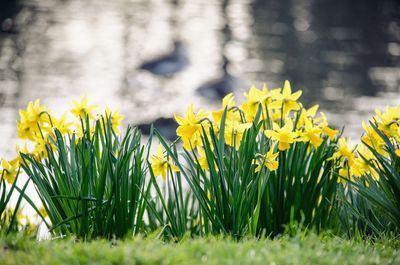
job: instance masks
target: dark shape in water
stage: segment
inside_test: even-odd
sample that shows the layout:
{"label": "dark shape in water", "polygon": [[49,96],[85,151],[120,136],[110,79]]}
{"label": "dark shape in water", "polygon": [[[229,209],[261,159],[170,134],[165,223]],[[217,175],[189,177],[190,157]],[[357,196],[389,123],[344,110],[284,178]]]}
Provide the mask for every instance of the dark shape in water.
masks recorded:
{"label": "dark shape in water", "polygon": [[156,75],[166,75],[164,76],[172,75],[181,71],[185,69],[189,64],[189,60],[186,49],[183,44],[183,43],[179,41],[174,41],[174,50],[170,53],[146,62],[142,64],[139,68],[150,72]]}
{"label": "dark shape in water", "polygon": [[175,140],[177,138],[176,134],[176,130],[178,126],[177,122],[172,118],[166,118],[162,117],[153,121],[153,122],[141,124],[137,125],[137,126],[145,136],[150,134],[151,125],[153,124],[154,127],[159,131],[162,136],[171,141]]}
{"label": "dark shape in water", "polygon": [[230,74],[227,69],[229,64],[228,58],[224,57],[223,62],[223,75],[219,78],[208,82],[201,86],[196,90],[198,94],[209,99],[214,100],[219,100],[223,98],[227,94],[233,92],[238,85],[238,79]]}
{"label": "dark shape in water", "polygon": [[0,32],[15,33],[16,33],[14,27],[14,22],[13,20],[14,18],[21,8],[19,2],[19,0],[0,0]]}

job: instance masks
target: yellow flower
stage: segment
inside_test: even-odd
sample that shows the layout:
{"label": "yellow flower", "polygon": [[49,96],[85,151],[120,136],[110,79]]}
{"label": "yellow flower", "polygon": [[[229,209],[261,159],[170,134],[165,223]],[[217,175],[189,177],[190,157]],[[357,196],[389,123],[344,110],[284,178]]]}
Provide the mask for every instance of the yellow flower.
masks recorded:
{"label": "yellow flower", "polygon": [[38,122],[39,123],[44,122],[48,122],[48,116],[46,115],[41,115],[47,112],[45,106],[40,105],[40,100],[38,99],[33,102],[29,102],[26,110],[20,110],[20,115],[22,120],[23,117],[29,125],[36,126]]}
{"label": "yellow flower", "polygon": [[36,144],[33,151],[32,150],[32,154],[36,160],[40,161],[41,160],[48,157],[48,154],[47,147],[52,148],[50,149],[55,150],[56,148],[49,140],[41,139],[43,138],[39,138],[36,140]]}
{"label": "yellow flower", "polygon": [[22,211],[19,211],[17,214],[17,223],[23,225],[23,226],[27,226],[31,224],[31,222],[29,216],[22,213]]}
{"label": "yellow flower", "polygon": [[162,145],[160,144],[159,143],[156,154],[151,156],[150,159],[150,164],[154,174],[154,176],[159,176],[161,175],[164,181],[166,180],[168,169],[169,168],[174,172],[179,172],[179,168],[176,165],[172,164],[171,158],[167,159],[164,155]]}
{"label": "yellow flower", "polygon": [[374,148],[377,152],[381,154],[385,154],[386,152],[384,149],[385,142],[384,141],[378,134],[375,130],[374,128],[373,128],[363,121],[362,124],[365,134],[361,137],[362,142]]}
{"label": "yellow flower", "polygon": [[[46,218],[48,215],[46,209],[42,206],[38,209],[40,214],[43,218]],[[39,216],[39,214],[36,214],[36,216]]]}
{"label": "yellow flower", "polygon": [[396,107],[391,107],[387,106],[385,111],[383,114],[380,110],[376,110],[376,115],[374,118],[378,123],[378,129],[383,132],[386,136],[391,137],[397,136],[399,125],[398,126],[400,111],[400,106]]}
{"label": "yellow flower", "polygon": [[23,160],[22,155],[21,157],[21,153],[24,154],[29,154],[29,151],[27,147],[27,146],[26,142],[22,148],[17,144],[16,146],[17,158],[13,159],[18,161],[16,162],[20,165],[22,164]]}
{"label": "yellow flower", "polygon": [[77,117],[78,118],[82,118],[83,120],[86,116],[87,114],[92,120],[93,116],[93,110],[97,108],[97,106],[95,105],[88,105],[88,100],[86,96],[84,96],[80,102],[73,100],[73,105],[75,106],[71,109],[71,113]]}
{"label": "yellow flower", "polygon": [[338,160],[338,159],[342,158],[347,159],[349,165],[352,166],[354,162],[354,153],[353,155],[354,150],[355,149],[351,150],[348,145],[345,138],[341,137],[338,142],[339,146],[337,151],[333,154],[332,159]]}
{"label": "yellow flower", "polygon": [[231,120],[233,120],[240,121],[241,119],[240,113],[238,109],[230,109],[234,107],[235,107],[234,97],[232,93],[229,93],[223,98],[222,103],[222,107],[220,110],[212,112],[212,116],[215,124],[219,126],[220,125],[225,108],[227,108],[226,121]]}
{"label": "yellow flower", "polygon": [[19,139],[26,139],[33,140],[39,133],[39,127],[45,129],[46,124],[50,124],[50,115],[45,106],[40,105],[40,101],[36,100],[35,102],[29,102],[26,110],[19,110],[20,118],[17,122],[18,134]]}
{"label": "yellow flower", "polygon": [[304,123],[304,130],[301,134],[299,140],[305,142],[309,142],[316,148],[320,146],[323,141],[323,140],[320,136],[320,135],[322,131],[319,127],[315,126],[313,126],[312,122],[308,120],[305,120]]}
{"label": "yellow flower", "polygon": [[399,157],[400,157],[400,148],[399,148],[395,150],[395,154]]}
{"label": "yellow flower", "polygon": [[333,140],[337,134],[338,132],[338,130],[331,129],[330,127],[326,126],[322,128],[322,132],[326,134],[329,138],[331,140]]}
{"label": "yellow flower", "polygon": [[347,163],[340,168],[338,173],[340,177],[337,180],[338,183],[345,183],[344,179],[351,179],[353,174],[351,170],[347,164]]}
{"label": "yellow flower", "polygon": [[230,146],[234,147],[235,145],[236,149],[239,149],[242,138],[244,133],[246,129],[250,128],[253,125],[250,123],[242,123],[235,121],[227,121],[225,128],[225,132],[224,136],[225,138],[225,143]]}
{"label": "yellow flower", "polygon": [[24,120],[20,120],[22,121],[17,121],[17,123],[18,137],[21,139],[28,139],[33,141],[36,136],[39,132],[39,131],[37,128],[37,126],[32,127],[29,123]]}
{"label": "yellow flower", "polygon": [[293,123],[291,119],[287,119],[284,126],[281,129],[277,124],[273,123],[274,130],[265,130],[264,133],[265,135],[273,140],[278,141],[278,149],[281,151],[287,150],[293,142],[295,142],[297,136],[297,132],[293,132]]}
{"label": "yellow flower", "polygon": [[209,116],[209,113],[201,109],[197,114],[194,113],[192,104],[190,104],[186,112],[184,117],[181,117],[175,114],[174,115],[175,119],[179,125],[176,131],[177,135],[182,139],[183,143],[183,147],[187,150],[191,150],[197,146],[202,144],[201,143],[202,124],[206,127],[208,123],[202,121]]}
{"label": "yellow flower", "polygon": [[315,116],[317,111],[319,107],[319,105],[314,105],[314,106],[310,108],[307,111],[304,107],[301,111],[299,119],[297,123],[296,127],[299,128],[302,126],[304,126],[307,121],[309,121],[309,119],[314,117]]}
{"label": "yellow flower", "polygon": [[[243,111],[246,113],[246,120],[249,122],[253,121],[259,108],[260,104],[262,104],[270,97],[269,93],[267,88],[265,86],[262,91],[258,89],[253,85],[250,89],[248,93],[244,93],[245,97],[247,98],[247,102],[243,103],[242,106]],[[261,105],[262,109],[263,108],[265,106]],[[265,111],[264,109],[262,110]]]}
{"label": "yellow flower", "polygon": [[119,126],[120,126],[122,121],[124,118],[124,116],[118,113],[120,112],[116,111],[111,111],[111,109],[107,107],[105,112],[106,116],[111,116],[111,124],[112,128],[116,134],[119,134]]}
{"label": "yellow flower", "polygon": [[73,124],[72,122],[68,122],[67,119],[67,114],[66,112],[58,119],[54,118],[52,119],[53,123],[53,128],[55,128],[60,131],[61,134],[63,135],[67,134],[71,131],[71,127]]}
{"label": "yellow flower", "polygon": [[351,168],[352,171],[355,176],[360,177],[366,174],[370,174],[373,178],[373,179],[377,180],[379,179],[379,175],[375,170],[368,162],[375,158],[374,157],[373,153],[363,144],[361,144],[357,146],[357,151],[358,152],[355,154],[359,156],[355,158],[353,165],[352,164]]}
{"label": "yellow flower", "polygon": [[276,108],[281,108],[281,106],[284,113],[284,114],[290,111],[291,110],[296,110],[300,109],[301,105],[296,101],[301,97],[302,91],[298,91],[292,94],[291,86],[289,81],[287,79],[284,83],[284,87],[283,88],[282,93],[276,94],[275,93],[273,98],[275,101],[271,103],[271,107]]}
{"label": "yellow flower", "polygon": [[0,176],[2,175],[6,181],[10,184],[12,184],[14,181],[18,173],[19,168],[19,164],[18,159],[15,159],[11,161],[7,161],[3,159],[1,164],[2,168],[2,170]]}
{"label": "yellow flower", "polygon": [[261,164],[259,160],[256,160],[257,167],[256,167],[255,171],[258,172],[260,171],[262,166],[266,166],[270,171],[274,171],[277,170],[279,165],[277,160],[275,159],[278,157],[279,153],[273,153],[274,149],[271,147],[269,151],[265,154],[261,160],[264,162],[262,163]]}
{"label": "yellow flower", "polygon": [[198,159],[199,165],[203,170],[209,170],[209,167],[207,159],[205,152],[203,148],[198,146],[197,149],[199,155],[197,159]]}

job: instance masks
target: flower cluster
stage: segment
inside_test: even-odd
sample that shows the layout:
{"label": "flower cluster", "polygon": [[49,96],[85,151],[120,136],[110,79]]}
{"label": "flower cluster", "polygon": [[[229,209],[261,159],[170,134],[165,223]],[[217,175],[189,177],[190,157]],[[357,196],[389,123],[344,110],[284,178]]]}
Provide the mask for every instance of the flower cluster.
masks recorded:
{"label": "flower cluster", "polygon": [[[245,131],[258,122],[262,122],[262,130],[265,136],[273,142],[270,149],[264,155],[265,166],[272,170],[276,170],[278,165],[275,160],[278,154],[276,150],[283,151],[287,150],[294,142],[302,142],[309,143],[311,147],[318,148],[322,143],[325,136],[332,140],[337,135],[338,131],[328,126],[327,119],[322,111],[317,116],[318,104],[306,110],[298,100],[303,92],[299,91],[293,93],[289,81],[285,81],[283,88],[276,88],[270,90],[265,86],[261,89],[252,86],[248,92],[244,94],[247,101],[240,105],[236,105],[233,94],[228,94],[223,98],[221,107],[219,110],[211,112],[203,110],[195,111],[193,105],[189,105],[184,116],[175,115],[175,119],[179,125],[176,132],[183,142],[183,147],[189,151],[197,149],[198,155],[198,160],[201,167],[206,170],[208,169],[203,148],[203,138],[209,134],[211,128],[217,136],[221,128],[221,121],[225,112],[224,129],[224,136],[225,144],[232,148],[239,149],[244,135]],[[259,163],[256,170],[260,170]]]}
{"label": "flower cluster", "polygon": [[341,169],[339,173],[343,178],[352,179],[352,177],[360,177],[367,174],[373,177],[376,180],[380,179],[377,170],[377,164],[375,164],[376,156],[372,150],[384,157],[390,159],[390,153],[388,149],[388,143],[385,142],[384,137],[387,137],[393,147],[395,148],[394,153],[400,158],[400,106],[394,107],[387,106],[384,112],[377,110],[370,123],[362,122],[364,133],[361,138],[361,143],[352,148],[348,147],[348,142],[343,138],[339,140],[339,146],[337,152],[332,157],[341,162]]}
{"label": "flower cluster", "polygon": [[[23,146],[17,145],[16,149],[17,157],[11,160],[2,159],[1,164],[0,175],[2,174],[8,183],[13,183],[18,172],[22,160],[21,153],[28,154],[36,160],[41,160],[47,157],[47,148],[56,148],[50,139],[55,139],[55,130],[57,129],[62,136],[71,133],[75,133],[78,140],[83,135],[82,122],[87,116],[92,123],[101,116],[95,114],[94,111],[97,107],[94,105],[89,105],[87,97],[83,97],[82,101],[73,101],[73,108],[68,112],[63,113],[59,118],[53,115],[51,110],[41,104],[39,99],[33,102],[29,102],[27,108],[19,111],[20,118],[17,122],[18,138],[25,142]],[[118,128],[124,116],[115,111],[113,112],[107,107],[103,115],[110,116],[113,130],[117,133],[119,132]],[[32,146],[33,150],[29,150],[28,146]]]}

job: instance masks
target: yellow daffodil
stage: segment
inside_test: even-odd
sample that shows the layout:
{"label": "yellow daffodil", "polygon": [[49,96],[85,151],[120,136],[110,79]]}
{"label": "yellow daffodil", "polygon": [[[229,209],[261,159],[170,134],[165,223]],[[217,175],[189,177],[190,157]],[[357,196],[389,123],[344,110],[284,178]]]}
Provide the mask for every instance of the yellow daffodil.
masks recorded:
{"label": "yellow daffodil", "polygon": [[160,174],[165,182],[166,179],[169,167],[173,172],[179,172],[179,168],[175,165],[172,163],[171,158],[167,159],[164,155],[163,148],[161,144],[159,144],[157,148],[157,150],[156,154],[151,156],[150,159],[150,164],[154,174],[154,176],[160,176]]}
{"label": "yellow daffodil", "polygon": [[2,175],[6,181],[10,184],[12,184],[14,181],[18,173],[19,168],[19,164],[17,159],[15,159],[11,161],[7,161],[3,159],[1,164],[2,168],[0,176]]}
{"label": "yellow daffodil", "polygon": [[245,97],[247,98],[247,102],[243,103],[242,106],[243,111],[246,113],[246,120],[249,122],[253,121],[260,106],[263,108],[262,102],[263,104],[269,97],[268,89],[265,86],[265,89],[261,90],[257,89],[253,84],[250,89],[248,93],[244,93]]}
{"label": "yellow daffodil", "polygon": [[40,216],[41,215],[44,219],[45,218],[49,215],[48,214],[46,210],[42,205],[38,210],[39,210],[40,215],[39,214],[36,214],[36,216]]}
{"label": "yellow daffodil", "polygon": [[289,81],[287,79],[284,83],[284,87],[283,88],[282,93],[276,94],[275,93],[273,98],[275,101],[271,103],[271,107],[276,108],[282,108],[282,110],[285,114],[291,110],[299,110],[301,105],[296,101],[301,97],[302,91],[298,91],[292,94],[291,86]]}
{"label": "yellow daffodil", "polygon": [[345,183],[346,178],[347,179],[351,179],[353,175],[353,173],[351,169],[349,167],[347,163],[345,163],[339,170],[338,175],[339,173],[339,176],[337,180],[338,183]]}
{"label": "yellow daffodil", "polygon": [[399,157],[400,157],[400,148],[399,148],[395,150],[395,154]]}
{"label": "yellow daffodil", "polygon": [[299,128],[303,126],[304,126],[304,124],[315,116],[317,111],[319,107],[319,105],[314,105],[314,106],[308,109],[308,110],[304,108],[302,109],[301,110],[300,116],[297,123],[296,127]]}
{"label": "yellow daffodil", "polygon": [[124,116],[122,115],[117,111],[111,111],[111,109],[107,107],[105,111],[106,116],[111,116],[111,125],[113,130],[118,134],[119,134],[119,128],[123,119],[124,119]]}
{"label": "yellow daffodil", "polygon": [[184,117],[181,117],[175,114],[174,115],[175,119],[179,125],[176,131],[177,135],[182,139],[183,143],[183,147],[187,150],[191,150],[197,146],[202,144],[201,143],[202,124],[207,127],[209,123],[203,122],[209,115],[209,113],[201,109],[197,114],[194,113],[192,104],[190,104],[188,108]]}
{"label": "yellow daffodil", "polygon": [[293,132],[293,123],[291,119],[287,119],[284,126],[281,128],[276,124],[274,122],[273,129],[274,130],[265,130],[264,133],[265,135],[273,140],[278,141],[278,149],[281,151],[287,150],[290,146],[296,139],[298,135],[296,132]]}
{"label": "yellow daffodil", "polygon": [[85,95],[80,102],[73,100],[73,105],[75,106],[71,109],[71,113],[77,117],[77,118],[81,118],[84,119],[88,114],[88,117],[92,119],[93,117],[93,111],[98,107],[95,105],[88,105],[88,99]]}
{"label": "yellow daffodil", "polygon": [[29,124],[33,126],[36,126],[38,122],[39,123],[44,122],[48,122],[48,115],[42,115],[47,113],[46,107],[42,105],[40,105],[40,100],[38,99],[39,100],[29,102],[26,110],[20,110],[20,115],[21,119],[23,119]]}
{"label": "yellow daffodil", "polygon": [[33,140],[39,134],[39,128],[44,129],[46,125],[50,124],[50,115],[45,106],[40,105],[40,101],[37,100],[33,102],[29,102],[26,110],[20,110],[19,112],[21,120],[17,121],[18,137],[21,139],[26,139]]}
{"label": "yellow daffodil", "polygon": [[54,150],[57,148],[47,139],[37,139],[36,142],[36,144],[33,151],[32,150],[32,154],[36,160],[40,161],[41,160],[48,157],[48,154],[47,147],[52,148],[50,149]]}
{"label": "yellow daffodil", "polygon": [[256,167],[255,171],[258,172],[261,170],[262,166],[263,166],[267,167],[270,171],[274,171],[277,170],[279,165],[277,160],[275,159],[277,158],[279,154],[278,152],[274,153],[274,149],[273,148],[269,148],[271,149],[261,158],[262,163],[261,164],[259,160],[256,160],[257,167]]}
{"label": "yellow daffodil", "polygon": [[220,125],[225,108],[227,108],[226,121],[231,120],[240,121],[241,117],[239,109],[234,109],[235,105],[234,97],[232,93],[229,93],[223,98],[222,103],[222,107],[220,110],[212,112],[212,115],[214,123],[219,126]]}
{"label": "yellow daffodil", "polygon": [[373,179],[377,180],[379,179],[379,175],[375,170],[373,167],[372,168],[368,162],[368,161],[372,161],[374,159],[374,155],[373,154],[364,144],[359,144],[356,149],[357,151],[356,155],[358,155],[355,159],[353,165],[351,166],[352,172],[353,172],[355,176],[360,177],[366,174],[372,175]]}
{"label": "yellow daffodil", "polygon": [[352,151],[349,147],[345,138],[341,137],[338,142],[339,146],[338,145],[338,150],[333,154],[332,159],[337,160],[343,158],[343,159],[347,159],[348,164],[351,166],[353,165],[354,161],[354,148]]}
{"label": "yellow daffodil", "polygon": [[224,134],[226,144],[230,145],[228,146],[236,147],[236,149],[239,149],[242,138],[244,133],[246,129],[250,128],[253,125],[250,123],[242,123],[234,120],[232,121],[227,121],[225,128],[225,136]]}
{"label": "yellow daffodil", "polygon": [[375,130],[374,128],[373,128],[363,121],[362,124],[365,134],[361,137],[362,142],[374,148],[377,152],[381,154],[385,154],[386,152],[384,149],[385,142],[384,141],[378,134]]}
{"label": "yellow daffodil", "polygon": [[382,113],[380,110],[376,110],[376,115],[374,118],[378,123],[378,129],[385,134],[385,135],[389,137],[393,137],[397,135],[399,124],[398,124],[400,116],[400,106],[396,107],[391,107],[387,106],[386,111]]}
{"label": "yellow daffodil", "polygon": [[198,146],[197,149],[198,153],[198,157],[197,157],[199,165],[203,170],[209,170],[209,167],[207,159],[205,152],[203,148]]}
{"label": "yellow daffodil", "polygon": [[338,130],[333,129],[327,126],[326,126],[322,128],[322,132],[326,134],[329,138],[331,140],[333,140],[336,136],[338,134]]}
{"label": "yellow daffodil", "polygon": [[309,142],[316,148],[320,146],[323,141],[323,140],[321,137],[322,128],[321,130],[318,126],[313,126],[312,122],[308,120],[305,120],[304,123],[304,130],[300,135],[299,140],[305,142]]}
{"label": "yellow daffodil", "polygon": [[68,134],[71,130],[71,128],[73,124],[72,122],[68,122],[67,119],[67,113],[63,113],[63,114],[59,119],[55,118],[53,118],[53,128],[55,128],[63,135]]}

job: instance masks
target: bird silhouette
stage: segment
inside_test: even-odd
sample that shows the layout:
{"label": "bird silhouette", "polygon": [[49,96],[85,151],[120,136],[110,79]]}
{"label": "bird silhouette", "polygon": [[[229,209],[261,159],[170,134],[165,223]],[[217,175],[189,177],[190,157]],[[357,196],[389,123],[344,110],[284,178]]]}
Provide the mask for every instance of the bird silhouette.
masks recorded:
{"label": "bird silhouette", "polygon": [[169,53],[143,63],[139,68],[150,72],[156,75],[165,76],[173,75],[185,69],[190,63],[187,51],[184,45],[181,41],[174,41],[174,49]]}
{"label": "bird silhouette", "polygon": [[149,135],[151,131],[151,127],[152,125],[159,131],[162,136],[171,141],[175,140],[177,138],[176,134],[176,130],[178,126],[178,125],[174,119],[169,117],[161,117],[154,120],[153,121],[146,123],[138,124],[137,126],[141,131],[144,135]]}

